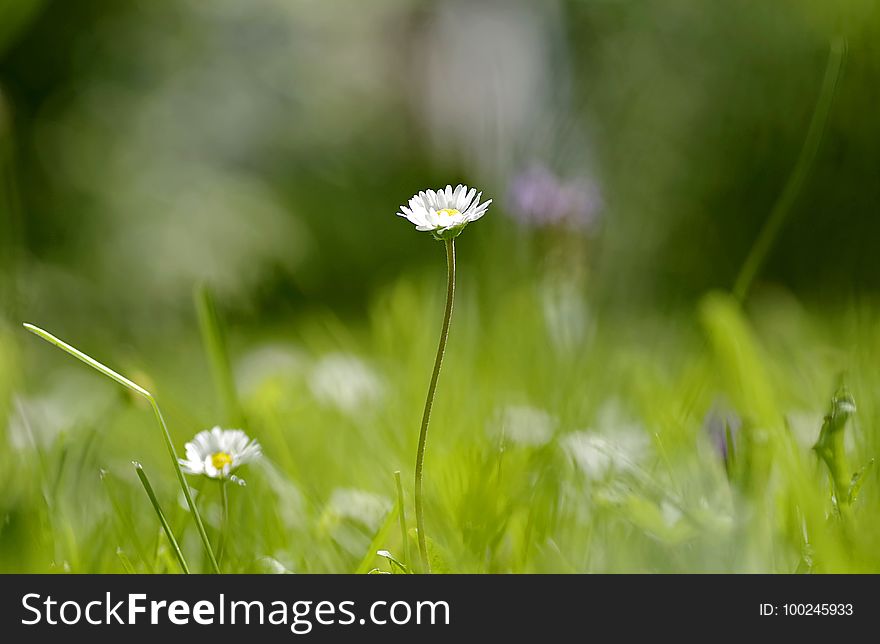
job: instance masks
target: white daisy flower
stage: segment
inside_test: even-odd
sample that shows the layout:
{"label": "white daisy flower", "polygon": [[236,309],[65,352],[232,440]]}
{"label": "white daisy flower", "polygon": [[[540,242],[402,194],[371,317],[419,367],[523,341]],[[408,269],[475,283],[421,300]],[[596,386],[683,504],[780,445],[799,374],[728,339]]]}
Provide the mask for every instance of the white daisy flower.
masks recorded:
{"label": "white daisy flower", "polygon": [[478,192],[474,189],[460,184],[454,189],[448,184],[445,189],[421,191],[410,199],[408,207],[402,205],[398,215],[404,217],[414,224],[419,231],[429,231],[438,239],[444,240],[456,237],[466,225],[482,217],[486,212],[492,200],[480,203],[482,192]]}
{"label": "white daisy flower", "polygon": [[334,405],[344,412],[352,414],[357,414],[362,411],[365,405],[380,398],[382,391],[382,382],[369,364],[353,355],[334,353],[322,357],[315,366],[309,380],[309,386],[316,399],[322,403]]}
{"label": "white daisy flower", "polygon": [[232,474],[239,466],[255,460],[261,456],[261,447],[257,441],[249,438],[245,432],[239,429],[224,430],[217,426],[212,429],[199,432],[192,441],[185,444],[186,458],[178,459],[183,471],[192,475],[204,475],[210,478],[231,480],[243,484],[243,481]]}
{"label": "white daisy flower", "polygon": [[510,443],[533,447],[539,447],[549,442],[552,438],[557,422],[555,418],[543,410],[534,407],[523,405],[512,405],[504,408],[498,412],[494,423],[489,426],[490,432],[501,436],[504,443]]}
{"label": "white daisy flower", "polygon": [[334,516],[361,523],[375,531],[392,507],[391,501],[383,496],[359,489],[345,488],[337,488],[332,493],[327,506],[327,511]]}
{"label": "white daisy flower", "polygon": [[598,481],[612,473],[633,472],[638,470],[648,451],[647,437],[633,430],[622,429],[614,434],[599,435],[586,431],[578,431],[570,434],[563,439],[562,444],[565,450],[588,478]]}

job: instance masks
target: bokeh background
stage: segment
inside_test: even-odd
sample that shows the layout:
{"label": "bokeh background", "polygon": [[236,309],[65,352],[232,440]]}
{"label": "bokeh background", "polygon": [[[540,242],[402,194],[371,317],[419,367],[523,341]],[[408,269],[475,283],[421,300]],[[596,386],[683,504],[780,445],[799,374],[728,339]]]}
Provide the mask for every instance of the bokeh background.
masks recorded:
{"label": "bokeh background", "polygon": [[[394,213],[417,190],[464,181],[494,200],[490,214],[459,238],[460,298],[429,451],[430,525],[456,571],[795,570],[802,555],[789,520],[754,527],[755,511],[721,513],[712,498],[727,485],[722,462],[705,483],[704,416],[719,406],[760,427],[743,382],[761,381],[787,427],[804,427],[805,461],[835,387],[846,377],[864,414],[853,461],[874,456],[872,354],[878,342],[874,298],[880,283],[880,118],[880,5],[872,0],[723,1],[318,0],[111,1],[0,0],[0,426],[5,427],[0,492],[0,570],[157,570],[130,536],[156,527],[127,460],[141,460],[172,507],[174,482],[149,414],[126,395],[19,328],[22,320],[37,323],[153,389],[168,410],[178,449],[198,429],[237,420],[264,443],[270,463],[247,492],[269,490],[265,507],[239,499],[243,535],[234,565],[249,571],[266,561],[287,571],[351,571],[361,564],[395,496],[391,471],[401,469],[409,482],[419,413],[439,324],[444,276],[442,247]],[[823,85],[831,43],[846,41],[846,55],[817,153],[742,309],[705,295],[730,290],[797,162]],[[226,332],[241,410],[232,414],[217,393],[199,333],[192,293],[201,284],[213,291]],[[878,531],[865,531],[864,550],[829,547],[826,569],[874,569]],[[624,482],[595,440],[612,440],[654,478]],[[733,386],[713,361],[712,338],[741,332],[748,338],[733,341]],[[742,345],[753,339],[763,352],[743,372]],[[605,486],[578,478],[577,467],[608,475]],[[501,460],[512,467],[510,490],[501,486]],[[506,448],[497,431],[525,449]]]}

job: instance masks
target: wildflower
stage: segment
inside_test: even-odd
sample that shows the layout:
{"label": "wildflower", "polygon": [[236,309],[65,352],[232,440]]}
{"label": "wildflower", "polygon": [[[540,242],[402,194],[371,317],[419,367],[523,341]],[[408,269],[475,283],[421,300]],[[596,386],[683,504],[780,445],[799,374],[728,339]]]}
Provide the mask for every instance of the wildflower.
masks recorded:
{"label": "wildflower", "polygon": [[291,567],[286,565],[276,557],[265,555],[258,558],[256,562],[263,573],[270,574],[293,574],[293,571]]}
{"label": "wildflower", "polygon": [[519,222],[530,227],[561,226],[582,230],[589,230],[596,225],[602,205],[602,198],[596,185],[588,180],[582,179],[565,180],[557,176],[544,166],[535,164],[516,176],[511,183],[510,193],[511,213]]}
{"label": "wildflower", "polygon": [[362,410],[366,404],[379,398],[382,392],[382,383],[370,365],[353,355],[334,353],[325,356],[316,364],[309,380],[309,386],[314,397],[323,403],[332,405],[347,413],[355,414]]}
{"label": "wildflower", "polygon": [[534,407],[523,405],[511,405],[500,410],[497,415],[496,421],[492,428],[494,432],[500,434],[503,441],[530,447],[539,447],[549,442],[552,438],[557,422],[555,418],[543,410]]}
{"label": "wildflower", "polygon": [[404,217],[414,224],[419,231],[430,231],[437,240],[450,240],[459,235],[466,225],[482,217],[486,212],[492,200],[480,203],[482,192],[478,193],[475,189],[459,184],[454,190],[451,185],[437,191],[429,190],[420,192],[409,200],[409,206],[401,206],[398,215]]}
{"label": "wildflower", "polygon": [[427,433],[441,367],[447,343],[453,308],[455,285],[455,239],[469,222],[475,221],[485,214],[492,200],[480,203],[482,192],[477,193],[475,189],[459,184],[454,190],[448,184],[444,190],[421,192],[409,200],[409,207],[402,206],[398,215],[406,218],[421,231],[430,231],[435,239],[444,241],[447,264],[447,294],[441,333],[425,404],[420,431],[416,457],[414,495],[419,549],[423,572],[430,572],[426,538],[425,534],[422,495],[422,482]]}
{"label": "wildflower", "polygon": [[295,379],[300,373],[306,363],[306,357],[296,346],[278,343],[260,346],[246,354],[236,362],[236,381],[238,389],[248,396],[256,397],[265,389],[289,389],[291,380]]}
{"label": "wildflower", "polygon": [[327,506],[327,513],[334,517],[360,523],[371,531],[375,531],[380,527],[381,523],[393,505],[387,498],[364,490],[348,488],[337,488],[332,493]]}
{"label": "wildflower", "polygon": [[193,440],[185,444],[186,458],[178,461],[185,472],[192,475],[204,475],[210,478],[225,480],[232,480],[243,483],[239,478],[233,476],[233,472],[242,465],[255,460],[261,456],[261,447],[257,441],[249,438],[245,432],[239,429],[225,430],[218,427],[198,433]]}
{"label": "wildflower", "polygon": [[320,526],[337,545],[350,554],[362,556],[365,548],[369,547],[370,536],[377,532],[394,505],[385,497],[362,490],[347,488],[339,488],[333,491],[319,522]]}
{"label": "wildflower", "polygon": [[726,468],[730,468],[735,460],[739,446],[739,437],[742,426],[742,420],[735,412],[727,410],[717,404],[711,408],[703,421],[703,425],[711,440],[714,449]]}
{"label": "wildflower", "polygon": [[647,447],[645,437],[636,431],[624,429],[612,434],[600,435],[585,431],[577,431],[566,436],[562,443],[565,450],[588,478],[595,481],[602,480],[613,472],[622,473],[636,471],[646,455]]}

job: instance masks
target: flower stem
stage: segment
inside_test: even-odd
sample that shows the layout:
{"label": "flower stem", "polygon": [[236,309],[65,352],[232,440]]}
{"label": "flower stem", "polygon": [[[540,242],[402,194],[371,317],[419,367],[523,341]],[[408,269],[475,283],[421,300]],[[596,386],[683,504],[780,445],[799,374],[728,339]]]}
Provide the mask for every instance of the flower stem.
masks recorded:
{"label": "flower stem", "polygon": [[426,536],[425,532],[422,493],[422,485],[427,433],[441,367],[447,342],[453,308],[455,285],[455,248],[453,239],[445,240],[447,261],[447,290],[446,303],[443,323],[432,374],[425,404],[418,444],[415,471],[415,507],[419,548],[423,572],[430,573],[430,563],[428,557]]}
{"label": "flower stem", "polygon": [[220,541],[219,542],[217,556],[218,562],[222,560],[224,553],[228,533],[229,519],[229,503],[228,498],[227,479],[223,478],[220,482],[220,488],[222,508]]}

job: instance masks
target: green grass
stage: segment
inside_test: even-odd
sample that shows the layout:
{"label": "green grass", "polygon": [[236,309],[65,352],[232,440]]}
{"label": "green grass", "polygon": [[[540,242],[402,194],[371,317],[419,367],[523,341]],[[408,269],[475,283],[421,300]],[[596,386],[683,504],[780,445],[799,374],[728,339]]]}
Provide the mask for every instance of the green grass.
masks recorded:
{"label": "green grass", "polygon": [[[465,269],[431,427],[425,474],[425,517],[433,572],[880,572],[880,490],[876,468],[865,468],[856,500],[836,510],[826,458],[813,450],[835,392],[844,384],[858,406],[842,430],[839,453],[852,471],[834,474],[845,479],[868,465],[877,452],[880,411],[880,310],[868,302],[831,310],[810,309],[781,294],[755,299],[746,312],[729,295],[711,294],[697,308],[663,316],[599,315],[584,302],[567,299],[564,312],[547,317],[548,294],[530,280],[496,290]],[[365,322],[351,324],[324,312],[301,316],[291,327],[272,333],[262,328],[230,327],[228,351],[244,428],[264,445],[265,460],[240,471],[248,486],[229,486],[230,528],[222,563],[223,572],[397,572],[417,557],[411,483],[419,421],[442,312],[442,283],[433,272],[429,279],[402,279],[375,296]],[[180,563],[130,463],[137,459],[149,473],[157,501],[193,573],[211,570],[148,406],[24,333],[5,326],[0,355],[0,399],[9,415],[0,466],[0,570],[39,572],[180,572]],[[195,332],[159,344],[122,349],[78,347],[139,377],[162,404],[176,449],[230,409],[228,385],[217,389],[202,344]],[[742,420],[735,461],[726,469],[703,424],[707,412],[718,405],[736,412]],[[211,543],[218,543],[221,514],[219,485],[190,478]],[[394,472],[401,471],[409,546],[404,548]],[[80,404],[67,410],[71,388]]]}

